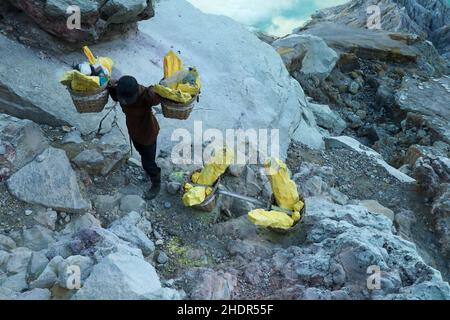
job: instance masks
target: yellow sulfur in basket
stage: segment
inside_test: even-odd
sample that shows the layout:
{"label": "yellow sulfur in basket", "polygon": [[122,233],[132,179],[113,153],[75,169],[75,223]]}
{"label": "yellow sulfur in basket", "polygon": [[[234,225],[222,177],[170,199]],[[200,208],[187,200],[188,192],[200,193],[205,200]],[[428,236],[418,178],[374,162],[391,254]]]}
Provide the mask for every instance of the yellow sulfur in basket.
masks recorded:
{"label": "yellow sulfur in basket", "polygon": [[248,215],[249,220],[254,224],[263,227],[269,227],[283,229],[288,229],[292,227],[296,221],[287,214],[283,212],[275,211],[268,211],[261,209],[256,209],[249,212]]}

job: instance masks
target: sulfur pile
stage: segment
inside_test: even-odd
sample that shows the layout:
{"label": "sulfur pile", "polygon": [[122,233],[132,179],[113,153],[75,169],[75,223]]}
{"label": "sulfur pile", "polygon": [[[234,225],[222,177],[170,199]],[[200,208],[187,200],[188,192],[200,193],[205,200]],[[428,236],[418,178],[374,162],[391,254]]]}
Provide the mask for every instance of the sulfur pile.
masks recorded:
{"label": "sulfur pile", "polygon": [[256,209],[249,212],[248,215],[249,220],[256,225],[263,227],[269,227],[281,229],[288,229],[295,225],[301,218],[301,212],[304,207],[304,203],[299,196],[295,182],[290,179],[289,171],[286,165],[283,161],[276,159],[265,161],[265,165],[266,172],[270,181],[276,202],[279,207],[286,210],[292,214],[275,210],[269,211],[262,209]]}
{"label": "sulfur pile", "polygon": [[201,83],[199,74],[196,68],[192,67],[185,68],[181,59],[171,50],[164,58],[164,79],[158,84],[154,86],[154,91],[162,97],[178,103],[185,104],[191,101],[199,94],[201,87]]}
{"label": "sulfur pile", "polygon": [[71,90],[77,92],[86,92],[84,93],[94,92],[99,89],[105,87],[109,81],[112,72],[113,64],[113,60],[107,57],[101,57],[95,58],[94,56],[88,47],[84,47],[83,49],[88,61],[74,66],[72,70],[65,72],[61,80],[61,83],[67,86]]}
{"label": "sulfur pile", "polygon": [[191,183],[186,183],[184,187],[183,204],[187,207],[191,207],[203,203],[208,196],[212,193],[214,184],[216,183],[222,174],[224,174],[227,169],[234,159],[234,153],[229,149],[225,147],[225,148],[217,150],[211,158],[200,172],[194,172],[191,177]]}

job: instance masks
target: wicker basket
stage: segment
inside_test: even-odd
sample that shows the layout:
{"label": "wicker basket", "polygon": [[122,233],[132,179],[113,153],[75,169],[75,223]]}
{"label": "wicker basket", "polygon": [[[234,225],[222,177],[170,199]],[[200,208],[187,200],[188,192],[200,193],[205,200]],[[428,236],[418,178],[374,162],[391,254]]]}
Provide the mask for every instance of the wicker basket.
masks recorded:
{"label": "wicker basket", "polygon": [[91,92],[78,92],[68,89],[71,96],[73,102],[76,108],[79,113],[97,113],[102,112],[108,101],[109,97],[109,93],[105,84],[104,86],[95,91]]}
{"label": "wicker basket", "polygon": [[[305,205],[301,211],[300,214],[300,220],[295,223],[292,227],[288,229],[276,228],[272,227],[268,227],[267,229],[275,233],[282,234],[287,234],[291,233],[296,230],[303,220],[306,212],[305,208],[306,204]],[[272,195],[272,204],[276,204],[274,195],[273,197]],[[305,203],[305,202],[304,198],[300,196],[300,200]]]}
{"label": "wicker basket", "polygon": [[195,95],[190,101],[185,104],[177,103],[173,101],[163,98],[161,103],[163,115],[166,118],[184,120],[188,119],[194,107],[194,102],[198,99],[198,95]]}

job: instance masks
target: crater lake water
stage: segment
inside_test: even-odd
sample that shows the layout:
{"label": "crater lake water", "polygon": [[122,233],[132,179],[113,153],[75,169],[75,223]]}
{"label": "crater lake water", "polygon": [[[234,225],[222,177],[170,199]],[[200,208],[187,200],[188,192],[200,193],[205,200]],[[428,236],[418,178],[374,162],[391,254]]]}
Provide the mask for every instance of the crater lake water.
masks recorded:
{"label": "crater lake water", "polygon": [[[267,33],[278,36],[283,36],[290,33],[294,29],[300,26],[309,19],[311,15],[317,10],[342,4],[350,1],[348,0],[187,0],[192,4],[206,13],[210,13],[224,15],[232,18],[248,26]],[[450,6],[450,0],[447,1]]]}

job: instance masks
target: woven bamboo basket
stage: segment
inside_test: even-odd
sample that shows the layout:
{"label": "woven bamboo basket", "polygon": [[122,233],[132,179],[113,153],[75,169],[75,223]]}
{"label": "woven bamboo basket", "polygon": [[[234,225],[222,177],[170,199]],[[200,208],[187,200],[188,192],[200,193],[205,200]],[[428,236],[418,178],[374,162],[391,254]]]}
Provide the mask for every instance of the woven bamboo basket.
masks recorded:
{"label": "woven bamboo basket", "polygon": [[198,95],[196,95],[188,102],[184,104],[175,102],[167,99],[163,98],[161,103],[163,115],[166,118],[184,120],[188,119],[194,107],[194,102],[198,99]]}
{"label": "woven bamboo basket", "polygon": [[109,97],[109,93],[107,89],[107,85],[104,86],[95,91],[91,92],[78,92],[68,89],[71,96],[73,102],[76,108],[79,113],[97,113],[102,112],[104,108],[108,102]]}

